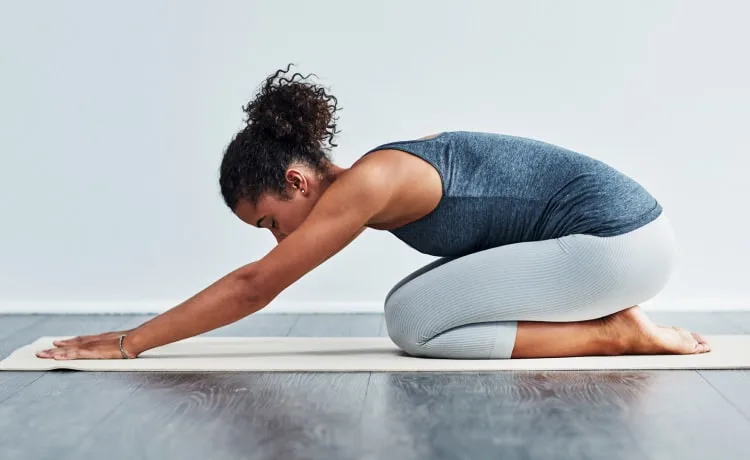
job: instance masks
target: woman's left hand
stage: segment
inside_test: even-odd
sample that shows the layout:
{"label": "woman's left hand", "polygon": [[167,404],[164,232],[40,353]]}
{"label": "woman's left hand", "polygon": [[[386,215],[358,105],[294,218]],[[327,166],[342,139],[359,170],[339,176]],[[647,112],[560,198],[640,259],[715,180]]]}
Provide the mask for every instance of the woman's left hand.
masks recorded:
{"label": "woman's left hand", "polygon": [[86,359],[124,359],[120,352],[119,341],[119,337],[99,339],[98,340],[79,343],[72,343],[37,352],[36,357],[43,358],[61,360]]}

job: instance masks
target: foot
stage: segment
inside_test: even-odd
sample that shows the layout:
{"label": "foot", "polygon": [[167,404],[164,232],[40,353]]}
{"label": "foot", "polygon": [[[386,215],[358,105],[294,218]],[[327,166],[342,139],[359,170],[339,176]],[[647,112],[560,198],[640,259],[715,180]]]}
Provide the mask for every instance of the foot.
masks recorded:
{"label": "foot", "polygon": [[637,305],[601,319],[604,334],[616,344],[617,354],[692,354],[710,352],[710,346],[704,338],[697,333],[688,331],[679,327],[659,326],[650,321],[640,307]]}

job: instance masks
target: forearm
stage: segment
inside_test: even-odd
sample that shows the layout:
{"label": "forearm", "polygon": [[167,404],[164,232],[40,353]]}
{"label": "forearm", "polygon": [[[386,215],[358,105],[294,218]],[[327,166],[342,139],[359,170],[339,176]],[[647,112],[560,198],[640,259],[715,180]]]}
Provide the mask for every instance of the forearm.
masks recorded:
{"label": "forearm", "polygon": [[252,289],[251,263],[225,276],[191,298],[132,330],[127,336],[124,342],[124,347],[128,353],[137,355],[146,350],[194,336],[226,325],[239,320],[262,308],[266,305]]}

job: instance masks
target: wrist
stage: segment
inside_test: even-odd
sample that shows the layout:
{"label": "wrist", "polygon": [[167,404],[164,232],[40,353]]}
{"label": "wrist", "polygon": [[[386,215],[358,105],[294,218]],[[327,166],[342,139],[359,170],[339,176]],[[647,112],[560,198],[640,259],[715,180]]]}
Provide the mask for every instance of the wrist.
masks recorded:
{"label": "wrist", "polygon": [[142,352],[142,350],[139,350],[136,344],[138,342],[134,338],[138,339],[128,331],[127,333],[123,334],[124,336],[121,341],[122,347],[121,347],[129,359],[134,359],[138,357]]}

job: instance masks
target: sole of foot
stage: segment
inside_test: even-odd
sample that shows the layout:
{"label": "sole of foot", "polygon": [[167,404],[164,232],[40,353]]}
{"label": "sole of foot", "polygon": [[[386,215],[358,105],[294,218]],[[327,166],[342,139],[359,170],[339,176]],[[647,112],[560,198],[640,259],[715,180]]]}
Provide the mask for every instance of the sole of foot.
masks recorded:
{"label": "sole of foot", "polygon": [[693,354],[709,352],[711,348],[706,339],[696,332],[691,332],[683,328],[674,326],[660,326],[653,323],[638,305],[636,305],[601,319],[605,334],[616,341],[620,346],[621,354]]}

